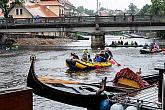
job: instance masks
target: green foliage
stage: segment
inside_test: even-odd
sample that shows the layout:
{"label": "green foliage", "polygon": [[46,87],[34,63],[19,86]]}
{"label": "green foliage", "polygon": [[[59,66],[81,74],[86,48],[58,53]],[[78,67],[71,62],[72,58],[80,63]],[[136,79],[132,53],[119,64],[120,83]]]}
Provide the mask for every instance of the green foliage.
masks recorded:
{"label": "green foliage", "polygon": [[163,39],[165,39],[165,31],[163,30],[159,31],[155,31],[157,32],[157,37]]}
{"label": "green foliage", "polygon": [[85,10],[83,6],[79,6],[78,8],[77,6],[77,10],[82,13],[85,11],[83,10]]}
{"label": "green foliage", "polygon": [[129,9],[129,13],[136,14],[137,13],[139,9],[138,10],[137,6],[132,3],[130,3],[129,7],[128,5]]}
{"label": "green foliage", "polygon": [[0,3],[0,9],[1,7],[3,14],[4,12],[4,17],[7,17],[9,12],[8,10],[9,6],[7,5],[8,1],[9,0],[1,0]]}
{"label": "green foliage", "polygon": [[17,4],[21,4],[25,1],[23,0],[16,0],[16,1],[12,3],[12,4],[10,8],[8,4],[7,6],[8,0],[0,0],[0,9],[1,7],[3,14],[4,12],[4,17],[7,18],[9,13],[10,9],[13,5]]}
{"label": "green foliage", "polygon": [[76,8],[78,9],[77,10],[81,13],[84,13],[90,15],[91,16],[95,15],[94,10],[90,10],[83,7],[84,6],[80,6]]}
{"label": "green foliage", "polygon": [[150,13],[150,11],[151,5],[146,4],[144,7],[143,5],[143,7],[138,14],[139,15],[149,15]]}
{"label": "green foliage", "polygon": [[162,14],[163,6],[164,8],[163,4],[163,1],[161,0],[151,0],[152,3],[151,8],[151,14],[154,15],[161,15]]}

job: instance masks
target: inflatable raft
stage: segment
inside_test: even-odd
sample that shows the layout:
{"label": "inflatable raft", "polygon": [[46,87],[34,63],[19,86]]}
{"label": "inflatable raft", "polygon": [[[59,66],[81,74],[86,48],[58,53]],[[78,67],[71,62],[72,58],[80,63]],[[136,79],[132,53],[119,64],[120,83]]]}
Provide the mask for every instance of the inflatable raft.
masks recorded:
{"label": "inflatable raft", "polygon": [[82,70],[93,69],[105,67],[108,67],[112,65],[110,62],[84,62],[80,60],[76,59],[66,59],[66,64],[68,68],[69,66],[69,69],[74,70]]}

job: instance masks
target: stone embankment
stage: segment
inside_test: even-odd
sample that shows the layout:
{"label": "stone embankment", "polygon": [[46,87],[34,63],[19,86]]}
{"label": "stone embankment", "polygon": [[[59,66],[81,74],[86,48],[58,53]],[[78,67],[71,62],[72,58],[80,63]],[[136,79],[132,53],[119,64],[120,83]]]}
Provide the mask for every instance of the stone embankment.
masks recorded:
{"label": "stone embankment", "polygon": [[42,49],[46,50],[57,49],[57,48],[62,46],[73,41],[73,39],[61,38],[50,39],[38,38],[18,38],[20,39],[16,39],[17,44],[19,45],[19,49],[26,49],[41,50],[41,49],[44,50]]}
{"label": "stone embankment", "polygon": [[16,39],[16,42],[20,45],[26,46],[33,45],[33,46],[46,45],[61,46],[67,43],[69,43],[73,41],[72,39],[68,39],[60,38],[51,39],[37,38],[19,38],[21,39]]}

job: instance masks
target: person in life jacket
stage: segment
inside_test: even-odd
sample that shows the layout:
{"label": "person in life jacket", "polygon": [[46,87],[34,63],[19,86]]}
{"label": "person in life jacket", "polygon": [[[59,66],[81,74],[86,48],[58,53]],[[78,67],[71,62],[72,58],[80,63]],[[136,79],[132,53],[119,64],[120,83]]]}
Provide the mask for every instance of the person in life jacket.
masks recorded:
{"label": "person in life jacket", "polygon": [[108,61],[109,60],[113,57],[113,55],[109,48],[106,48],[105,53],[105,57]]}
{"label": "person in life jacket", "polygon": [[90,57],[90,53],[89,53],[88,49],[87,49],[83,50],[83,52],[82,59],[80,60],[85,61],[92,61]]}
{"label": "person in life jacket", "polygon": [[105,51],[100,49],[99,47],[98,49],[98,53],[96,53],[94,60],[94,61],[101,62],[106,62],[107,61],[105,57]]}

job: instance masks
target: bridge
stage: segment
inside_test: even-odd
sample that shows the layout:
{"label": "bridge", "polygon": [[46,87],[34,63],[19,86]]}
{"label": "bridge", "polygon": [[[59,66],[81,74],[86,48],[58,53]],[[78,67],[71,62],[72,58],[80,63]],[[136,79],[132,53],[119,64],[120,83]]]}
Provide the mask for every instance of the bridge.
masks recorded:
{"label": "bridge", "polygon": [[17,32],[15,33],[22,32],[71,32],[88,32],[92,34],[92,42],[91,46],[94,47],[101,47],[104,45],[105,41],[104,32],[115,31],[119,31],[138,30],[165,30],[165,16],[154,16],[148,15],[144,16],[134,15],[129,15],[125,16],[119,15],[121,16],[78,16],[68,17],[60,16],[62,17],[42,18],[8,18],[0,19],[0,32]]}
{"label": "bridge", "polygon": [[123,16],[119,15],[121,16],[82,16],[66,17],[62,17],[42,18],[8,18],[0,19],[0,32],[47,32],[58,32],[62,30],[62,31],[73,32],[90,32],[88,33],[96,32],[99,30],[104,32],[115,31],[137,30],[165,30],[165,16],[143,16],[137,15],[127,16]]}

